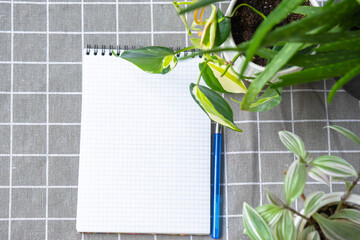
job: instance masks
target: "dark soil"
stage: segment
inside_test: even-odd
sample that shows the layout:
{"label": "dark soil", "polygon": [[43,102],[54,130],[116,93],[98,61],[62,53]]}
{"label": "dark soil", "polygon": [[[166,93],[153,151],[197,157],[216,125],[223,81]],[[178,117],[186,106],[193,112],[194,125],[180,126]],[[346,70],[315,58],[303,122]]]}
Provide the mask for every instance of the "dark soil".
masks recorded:
{"label": "dark soil", "polygon": [[[236,44],[246,41],[250,40],[258,27],[263,20],[263,18],[255,12],[245,5],[239,8],[231,19],[231,29],[232,35]],[[261,1],[257,0],[237,0],[236,6],[242,3],[245,3],[250,5],[256,9],[261,12],[266,16],[270,14],[273,10],[282,0],[265,0]],[[303,15],[295,14],[290,14],[287,18],[282,21],[278,26],[285,25],[293,21],[300,19],[304,17]],[[267,60],[256,55],[252,61],[257,64],[262,66],[266,66]],[[307,0],[303,5],[311,5]]]}

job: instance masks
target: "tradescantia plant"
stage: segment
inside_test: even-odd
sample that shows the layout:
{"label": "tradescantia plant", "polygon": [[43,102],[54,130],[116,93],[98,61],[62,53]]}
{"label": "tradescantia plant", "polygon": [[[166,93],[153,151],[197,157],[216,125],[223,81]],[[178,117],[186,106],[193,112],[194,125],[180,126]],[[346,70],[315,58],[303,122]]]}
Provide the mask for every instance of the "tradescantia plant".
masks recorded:
{"label": "tradescantia plant", "polygon": [[[339,157],[329,155],[323,156],[313,159],[307,151],[301,138],[291,132],[281,131],[279,135],[282,142],[291,152],[295,154],[296,158],[287,171],[284,180],[284,184],[283,191],[285,196],[281,199],[267,189],[267,198],[270,203],[259,206],[255,209],[246,203],[243,204],[243,212],[244,232],[253,240],[275,239],[282,240],[318,240],[322,239],[337,240],[358,240],[360,236],[360,196],[352,193],[354,187],[358,184],[360,177],[360,169],[357,171],[345,160]],[[334,181],[345,181],[345,191],[333,193],[314,192],[305,197],[304,192],[307,175],[317,181],[329,184],[329,176]],[[335,130],[360,145],[360,138],[347,129],[339,126],[328,126],[328,128]],[[300,212],[291,207],[291,204],[301,196],[304,203],[304,209]],[[352,183],[348,179],[352,177],[356,179]]]}
{"label": "tradescantia plant", "polygon": [[[225,48],[221,46],[230,34],[231,26],[229,17],[225,17],[223,13],[212,4],[222,0],[203,0],[198,2],[194,0],[190,2],[173,2],[174,6],[185,25],[193,46],[176,51],[163,47],[153,46],[124,51],[120,56],[147,72],[165,74],[175,67],[179,60],[200,55],[204,56],[203,62],[199,64],[199,76],[194,76],[194,83],[189,87],[192,97],[211,119],[233,130],[242,131],[233,124],[233,114],[228,102],[220,95],[223,93],[244,94],[242,101],[238,102],[241,109],[247,111],[261,112],[269,110],[278,105],[282,100],[282,87],[296,84],[300,84],[335,77],[342,77],[333,87],[328,96],[328,103],[332,100],[335,92],[355,76],[360,74],[360,29],[360,0],[343,0],[336,2],[329,0],[322,8],[309,6],[301,6],[306,0],[284,0],[266,17],[260,12],[249,5],[243,4],[239,7],[247,7],[264,18],[254,35],[248,42],[244,42],[233,48]],[[255,55],[267,58],[269,62],[264,71],[253,77],[243,76],[248,64]],[[272,81],[277,73],[286,66],[295,66],[304,67],[302,71],[281,76],[278,82]],[[278,27],[275,26],[291,13],[305,14],[305,17],[284,26]],[[236,57],[226,62],[220,55],[223,51],[237,51]],[[184,15],[188,11],[194,11],[194,22],[190,27]],[[245,61],[240,69],[235,69],[233,65],[241,55],[245,55]],[[203,19],[204,11],[203,7],[210,4],[211,12],[207,19]],[[177,57],[180,52],[196,49],[199,50],[185,57]],[[242,80],[251,80],[251,85],[247,88]],[[198,31],[198,37],[193,37],[193,31]],[[207,86],[200,85],[201,77]]]}

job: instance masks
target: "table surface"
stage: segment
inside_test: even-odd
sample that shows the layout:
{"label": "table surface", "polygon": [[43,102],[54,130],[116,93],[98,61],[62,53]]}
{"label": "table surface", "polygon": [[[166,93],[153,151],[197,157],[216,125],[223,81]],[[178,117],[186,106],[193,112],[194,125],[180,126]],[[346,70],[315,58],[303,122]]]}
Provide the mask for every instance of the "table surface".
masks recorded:
{"label": "table surface", "polygon": [[[0,239],[23,240],[59,239],[63,240],[82,239],[210,239],[210,236],[125,235],[109,234],[78,234],[75,229],[76,217],[77,183],[81,117],[81,104],[82,50],[87,44],[133,46],[161,45],[185,47],[189,44],[184,27],[174,11],[171,1],[151,0],[126,1],[118,0],[90,1],[71,0],[67,2],[37,0],[25,1],[0,1],[0,195]],[[340,90],[331,105],[326,105],[326,97],[333,82],[330,80],[286,89],[283,94],[284,102],[271,111],[264,113],[239,112],[239,107],[226,96],[234,110],[235,122],[244,132],[225,131],[222,189],[223,202],[222,217],[222,239],[247,239],[243,234],[242,213],[243,200],[254,206],[267,202],[264,191],[268,188],[280,195],[282,191],[283,174],[294,158],[280,143],[277,132],[284,129],[293,131],[303,138],[308,150],[315,156],[330,154],[342,156],[359,168],[359,147],[323,127],[329,124],[344,126],[360,134],[360,103]],[[320,190],[327,192],[343,190],[344,185],[333,182],[328,186],[310,180],[305,192]],[[224,2],[219,5],[225,10],[229,2]],[[297,202],[294,207],[301,208],[303,202]]]}

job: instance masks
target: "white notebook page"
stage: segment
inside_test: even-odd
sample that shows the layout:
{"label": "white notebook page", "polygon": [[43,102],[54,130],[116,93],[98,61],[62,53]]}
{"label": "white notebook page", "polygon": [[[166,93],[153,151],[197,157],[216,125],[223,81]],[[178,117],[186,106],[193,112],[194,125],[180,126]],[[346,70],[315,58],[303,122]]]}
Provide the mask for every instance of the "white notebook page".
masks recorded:
{"label": "white notebook page", "polygon": [[191,59],[179,62],[177,67],[167,74],[163,75],[145,73],[131,63],[113,56],[87,55],[83,52],[83,82],[80,160],[77,217],[77,231],[82,232],[151,233],[170,234],[210,234],[210,177],[211,139],[210,120],[192,99],[189,90],[189,83],[197,80],[199,58]]}

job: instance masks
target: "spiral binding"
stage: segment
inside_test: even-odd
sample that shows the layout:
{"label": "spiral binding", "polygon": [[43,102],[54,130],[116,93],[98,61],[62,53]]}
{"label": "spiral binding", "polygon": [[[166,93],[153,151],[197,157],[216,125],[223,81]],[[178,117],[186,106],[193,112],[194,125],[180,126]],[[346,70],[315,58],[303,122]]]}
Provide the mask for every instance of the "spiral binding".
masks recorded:
{"label": "spiral binding", "polygon": [[[90,44],[87,44],[86,53],[86,55],[90,55],[92,50],[93,50],[93,54],[94,56],[98,56],[99,50],[102,56],[103,56],[107,55],[106,54],[107,49],[108,51],[109,56],[112,56],[114,52],[117,55],[115,56],[119,56],[122,50],[126,50],[138,48],[135,46],[131,46],[131,48],[127,45],[122,46],[118,45],[114,48],[113,44],[108,46],[110,47],[106,48],[106,45],[101,45],[101,47],[100,49],[98,45],[91,46]],[[190,51],[185,51],[183,52],[184,56],[187,56],[189,52],[190,53],[195,53],[195,50],[193,49]],[[182,48],[178,47],[177,46],[176,51],[178,51]],[[180,53],[179,53],[175,56],[180,57]],[[199,55],[200,58],[202,58],[202,55]]]}

